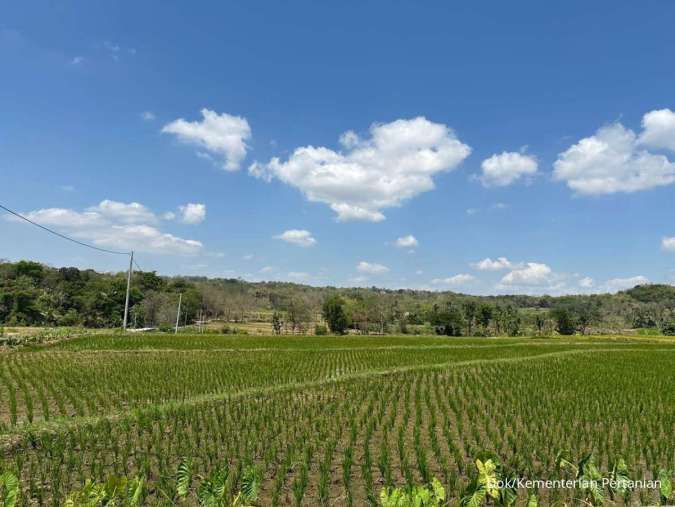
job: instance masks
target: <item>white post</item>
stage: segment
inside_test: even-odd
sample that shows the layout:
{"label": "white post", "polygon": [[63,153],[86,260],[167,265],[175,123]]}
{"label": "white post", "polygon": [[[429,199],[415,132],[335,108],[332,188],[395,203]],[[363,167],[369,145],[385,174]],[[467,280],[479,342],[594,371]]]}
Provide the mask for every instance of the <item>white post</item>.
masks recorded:
{"label": "white post", "polygon": [[178,305],[176,322],[175,327],[175,334],[177,334],[179,325],[180,314],[182,298],[182,293],[180,293],[179,296],[179,300]]}
{"label": "white post", "polygon": [[134,252],[132,251],[130,255],[130,261],[128,273],[126,293],[124,314],[123,325],[123,330],[125,331],[127,330],[128,314],[129,307],[130,287],[132,273],[133,267],[133,258]]}

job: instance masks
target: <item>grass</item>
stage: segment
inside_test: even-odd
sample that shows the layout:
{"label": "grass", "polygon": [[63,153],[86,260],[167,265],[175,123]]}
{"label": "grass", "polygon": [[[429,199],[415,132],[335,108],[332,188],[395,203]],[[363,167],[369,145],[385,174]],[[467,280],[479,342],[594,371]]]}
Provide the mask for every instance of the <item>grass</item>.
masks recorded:
{"label": "grass", "polygon": [[[262,504],[285,505],[369,504],[375,500],[382,485],[399,486],[439,477],[455,500],[468,480],[475,457],[489,451],[514,470],[530,478],[555,478],[555,451],[564,448],[577,455],[592,451],[605,469],[619,456],[625,458],[636,476],[653,477],[659,468],[675,469],[675,444],[671,438],[675,424],[675,342],[654,337],[526,338],[359,337],[284,337],[150,334],[125,336],[101,335],[85,336],[0,356],[0,427],[6,466],[22,477],[23,495],[38,503],[58,502],[87,479],[103,480],[109,474],[146,476],[149,486],[148,504],[159,502],[158,489],[170,488],[180,457],[191,456],[196,474],[206,475],[224,461],[233,473],[229,490],[236,491],[237,470],[253,461],[263,472]],[[632,500],[642,499],[646,492],[636,492]],[[569,501],[564,491],[552,494]]]}

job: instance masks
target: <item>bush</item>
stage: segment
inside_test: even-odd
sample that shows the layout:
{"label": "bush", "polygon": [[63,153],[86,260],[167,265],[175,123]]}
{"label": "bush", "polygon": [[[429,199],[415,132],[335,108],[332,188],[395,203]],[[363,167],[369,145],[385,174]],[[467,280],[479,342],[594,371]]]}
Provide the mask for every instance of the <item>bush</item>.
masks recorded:
{"label": "bush", "polygon": [[576,320],[574,315],[571,310],[565,307],[556,307],[551,311],[551,315],[556,324],[556,331],[562,335],[574,335],[576,331]]}
{"label": "bush", "polygon": [[662,334],[668,336],[675,336],[675,321],[669,321],[662,324],[661,329]]}
{"label": "bush", "polygon": [[328,334],[328,330],[326,326],[324,325],[317,324],[315,327],[315,335],[320,336],[324,336]]}
{"label": "bush", "polygon": [[333,295],[324,302],[322,310],[323,316],[332,332],[336,334],[344,334],[346,331],[349,324],[349,319],[345,309],[345,302],[339,295]]}

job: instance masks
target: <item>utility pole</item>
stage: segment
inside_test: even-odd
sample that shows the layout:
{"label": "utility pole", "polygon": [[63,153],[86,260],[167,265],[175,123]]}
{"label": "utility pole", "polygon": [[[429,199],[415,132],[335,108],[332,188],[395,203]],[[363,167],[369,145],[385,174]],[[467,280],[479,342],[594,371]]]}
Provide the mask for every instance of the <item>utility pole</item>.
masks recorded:
{"label": "utility pole", "polygon": [[123,330],[125,331],[127,330],[128,314],[129,307],[130,287],[132,273],[133,267],[133,258],[135,252],[131,251],[130,256],[130,260],[127,281],[126,295],[125,304],[123,324]]}
{"label": "utility pole", "polygon": [[181,306],[182,298],[182,293],[179,293],[179,300],[178,305],[176,322],[175,327],[175,334],[177,334],[178,330],[180,315]]}

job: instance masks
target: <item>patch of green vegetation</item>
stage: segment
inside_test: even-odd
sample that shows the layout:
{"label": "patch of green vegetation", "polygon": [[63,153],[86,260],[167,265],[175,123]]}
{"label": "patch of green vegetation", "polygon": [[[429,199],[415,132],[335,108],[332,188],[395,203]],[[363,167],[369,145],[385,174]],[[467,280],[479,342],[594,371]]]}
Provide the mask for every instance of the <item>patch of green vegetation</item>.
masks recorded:
{"label": "patch of green vegetation", "polygon": [[[552,340],[376,336],[256,337],[154,334],[148,335],[80,337],[36,350],[0,355],[0,382],[6,394],[0,402],[5,464],[21,481],[22,497],[34,503],[59,503],[86,483],[102,485],[110,477],[144,477],[149,505],[175,498],[175,471],[185,456],[189,456],[192,476],[201,478],[191,498],[225,498],[230,503],[241,488],[244,472],[251,466],[260,471],[260,504],[269,505],[296,503],[322,505],[349,498],[355,506],[379,501],[381,485],[410,491],[437,476],[453,504],[461,500],[473,473],[474,457],[487,450],[507,469],[520,476],[544,479],[562,477],[556,466],[556,449],[567,448],[574,457],[593,453],[602,464],[621,456],[637,477],[652,478],[658,471],[675,469],[675,447],[670,436],[675,419],[674,374],[675,344],[643,338],[559,338]],[[573,492],[539,492],[543,502],[573,503]],[[653,492],[633,491],[629,500],[656,503]],[[532,492],[516,491],[519,501],[525,502]]]}

